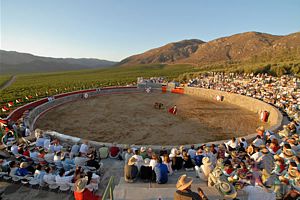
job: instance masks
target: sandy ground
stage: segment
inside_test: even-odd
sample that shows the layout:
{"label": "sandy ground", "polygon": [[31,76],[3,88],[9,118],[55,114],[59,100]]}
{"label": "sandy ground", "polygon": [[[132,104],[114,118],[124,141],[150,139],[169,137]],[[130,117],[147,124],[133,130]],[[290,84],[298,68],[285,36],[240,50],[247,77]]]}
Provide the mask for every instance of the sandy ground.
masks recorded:
{"label": "sandy ground", "polygon": [[[149,94],[144,93],[138,94],[123,94],[103,96],[96,97],[85,100],[80,100],[62,105],[49,111],[38,119],[36,126],[44,130],[54,130],[58,132],[83,138],[103,142],[114,142],[126,144],[149,144],[170,145],[200,143],[224,139],[227,139],[233,136],[240,136],[254,133],[256,128],[261,125],[258,114],[252,112],[238,106],[213,100],[209,100],[198,97],[178,94],[156,92]],[[168,108],[176,104],[179,112],[176,116],[167,112],[167,109],[159,110],[153,108],[154,102],[161,102]]]}

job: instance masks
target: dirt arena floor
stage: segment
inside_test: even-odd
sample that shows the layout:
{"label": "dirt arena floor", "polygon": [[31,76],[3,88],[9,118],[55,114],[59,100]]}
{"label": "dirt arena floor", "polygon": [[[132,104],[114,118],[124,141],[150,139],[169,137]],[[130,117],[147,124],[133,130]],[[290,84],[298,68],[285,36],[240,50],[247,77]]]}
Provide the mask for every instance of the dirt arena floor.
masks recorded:
{"label": "dirt arena floor", "polygon": [[[168,93],[155,92],[150,94],[143,93],[137,94],[124,94],[101,96],[96,97],[85,100],[80,100],[59,106],[42,115],[37,122],[35,126],[43,130],[53,130],[58,132],[91,140],[102,142],[116,142],[122,144],[147,144],[168,145],[189,144],[207,142],[218,140],[227,139],[233,136],[243,136],[254,133],[256,128],[261,124],[258,114],[249,111],[243,108],[227,103],[204,99],[199,97]],[[154,102],[161,102],[168,108],[177,104],[178,111],[178,115],[173,115],[167,112],[166,108],[162,110],[154,109]],[[265,123],[265,127],[269,126]]]}

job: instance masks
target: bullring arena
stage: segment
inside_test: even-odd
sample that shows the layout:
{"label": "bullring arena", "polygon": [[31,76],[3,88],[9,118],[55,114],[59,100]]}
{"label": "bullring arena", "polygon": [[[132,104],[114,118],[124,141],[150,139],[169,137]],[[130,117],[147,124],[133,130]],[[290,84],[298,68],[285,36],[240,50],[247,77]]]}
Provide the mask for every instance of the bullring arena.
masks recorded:
{"label": "bullring arena", "polygon": [[[259,115],[246,109],[230,103],[218,101],[197,96],[183,95],[185,94],[163,93],[157,89],[150,93],[143,92],[128,94],[123,93],[119,94],[103,95],[86,99],[81,99],[60,105],[44,113],[36,122],[35,126],[43,130],[52,130],[62,133],[94,141],[123,144],[134,144],[173,145],[200,143],[209,142],[231,138],[233,136],[241,136],[248,135],[255,132],[255,127],[264,125],[259,119]],[[178,111],[177,115],[170,114],[167,110],[174,105],[177,105]],[[165,106],[160,110],[153,107],[155,102],[161,102]],[[267,128],[270,124],[264,123]]]}

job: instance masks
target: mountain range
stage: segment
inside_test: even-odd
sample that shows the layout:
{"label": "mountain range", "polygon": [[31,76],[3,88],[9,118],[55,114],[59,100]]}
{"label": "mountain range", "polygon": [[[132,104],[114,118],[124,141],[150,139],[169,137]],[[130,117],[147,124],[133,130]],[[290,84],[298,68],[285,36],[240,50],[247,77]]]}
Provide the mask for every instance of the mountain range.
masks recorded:
{"label": "mountain range", "polygon": [[193,39],[191,40],[185,40],[168,44],[158,48],[152,49],[143,53],[126,58],[119,63],[123,65],[152,64],[156,63],[175,64],[190,64],[199,66],[206,65],[227,63],[227,64],[248,62],[252,63],[267,62],[282,60],[286,61],[296,59],[300,59],[300,32],[298,32],[284,36],[280,36],[257,32],[246,32],[244,33],[237,34],[227,37],[223,37],[207,42]]}
{"label": "mountain range", "polygon": [[117,64],[117,62],[110,61],[91,58],[77,58],[79,59],[71,58],[57,58],[36,56],[31,54],[25,53],[21,53],[13,51],[8,51],[0,50],[0,73],[20,73],[41,72],[45,72],[64,71],[73,70],[90,69],[108,67]]}
{"label": "mountain range", "polygon": [[0,73],[16,73],[45,72],[60,71],[86,69],[109,67],[117,65],[121,66],[125,66],[149,64],[188,64],[200,67],[205,66],[214,66],[216,65],[225,67],[232,64],[239,64],[237,65],[281,62],[300,61],[300,32],[293,33],[288,35],[280,36],[257,32],[246,32],[226,37],[219,38],[208,42],[196,39],[184,40],[167,44],[163,46],[149,50],[143,53],[131,56],[124,59],[119,62],[115,62],[90,58],[82,58],[78,59],[70,58],[56,58],[36,56],[31,54],[0,50]]}

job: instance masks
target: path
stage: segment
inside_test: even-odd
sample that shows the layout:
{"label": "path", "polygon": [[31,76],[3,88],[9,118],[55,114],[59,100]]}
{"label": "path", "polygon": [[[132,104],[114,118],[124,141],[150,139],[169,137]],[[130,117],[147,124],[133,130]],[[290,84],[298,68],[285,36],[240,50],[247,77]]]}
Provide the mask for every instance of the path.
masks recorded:
{"label": "path", "polygon": [[16,77],[15,75],[13,76],[1,86],[0,85],[0,90],[2,90],[8,87],[15,81]]}

